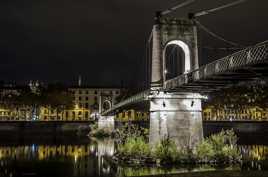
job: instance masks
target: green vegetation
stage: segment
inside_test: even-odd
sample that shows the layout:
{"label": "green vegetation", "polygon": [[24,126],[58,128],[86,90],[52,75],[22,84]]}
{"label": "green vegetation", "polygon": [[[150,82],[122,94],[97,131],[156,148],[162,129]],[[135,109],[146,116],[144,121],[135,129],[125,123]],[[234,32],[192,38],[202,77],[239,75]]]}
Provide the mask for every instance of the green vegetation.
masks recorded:
{"label": "green vegetation", "polygon": [[221,131],[220,133],[212,135],[204,140],[197,146],[196,151],[196,156],[200,161],[205,162],[213,160],[216,161],[238,161],[242,158],[238,150],[237,145],[237,137],[234,132],[233,130],[227,130],[225,131]]}
{"label": "green vegetation", "polygon": [[90,126],[90,131],[89,136],[92,137],[96,138],[100,138],[100,139],[113,136],[113,133],[110,132],[104,129],[100,129],[99,130],[98,125],[99,124],[95,123],[91,125]]}
{"label": "green vegetation", "polygon": [[149,158],[151,162],[162,164],[187,163],[232,163],[240,161],[241,157],[236,144],[237,138],[233,131],[234,130],[227,130],[211,136],[203,140],[194,150],[184,149],[178,149],[177,145],[168,137],[164,138],[158,145],[153,148],[150,148],[149,143],[141,136],[137,136],[135,137],[131,136],[127,138],[123,144],[119,145],[118,151],[118,155],[119,159],[124,159],[128,161],[133,161],[134,158],[137,161],[144,162],[148,161]]}
{"label": "green vegetation", "polygon": [[146,128],[140,127],[134,124],[125,124],[125,125],[115,131],[115,137],[119,143],[122,143],[126,142],[127,139],[131,138],[135,139],[137,137],[143,137],[144,140],[148,139],[149,134],[149,130]]}
{"label": "green vegetation", "polygon": [[126,139],[125,143],[121,146],[120,145],[118,151],[122,153],[123,155],[128,156],[134,157],[138,159],[141,158],[150,156],[150,148],[148,143],[146,143],[143,137],[138,137],[136,138],[130,137]]}

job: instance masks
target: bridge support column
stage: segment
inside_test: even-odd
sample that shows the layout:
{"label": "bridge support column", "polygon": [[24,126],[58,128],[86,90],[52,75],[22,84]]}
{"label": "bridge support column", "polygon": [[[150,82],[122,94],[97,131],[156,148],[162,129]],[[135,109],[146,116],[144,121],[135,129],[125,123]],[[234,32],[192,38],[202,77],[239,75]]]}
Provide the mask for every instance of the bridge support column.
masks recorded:
{"label": "bridge support column", "polygon": [[108,132],[112,133],[114,130],[114,116],[100,116],[98,120],[98,129],[102,129],[106,131],[107,132]]}
{"label": "bridge support column", "polygon": [[201,95],[193,93],[190,94],[182,93],[167,94],[160,92],[157,96],[153,96],[150,102],[150,128],[149,141],[151,146],[153,147],[159,143],[163,138],[168,137],[170,138],[177,144],[178,148],[189,148],[193,149],[203,138],[202,114],[201,103]]}

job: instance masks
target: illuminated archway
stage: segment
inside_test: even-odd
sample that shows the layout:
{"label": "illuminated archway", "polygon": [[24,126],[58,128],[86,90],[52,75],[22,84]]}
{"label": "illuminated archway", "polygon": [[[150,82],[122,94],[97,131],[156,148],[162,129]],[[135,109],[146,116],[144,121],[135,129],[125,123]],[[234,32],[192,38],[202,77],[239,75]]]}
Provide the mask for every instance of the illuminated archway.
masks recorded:
{"label": "illuminated archway", "polygon": [[[180,40],[174,40],[170,41],[166,44],[164,49],[163,52],[163,75],[164,83],[166,80],[166,76],[169,71],[168,72],[167,63],[167,59],[166,55],[167,49],[170,45],[175,45],[179,47],[182,51],[183,56],[184,60],[184,67],[182,69],[182,74],[188,73],[189,72],[191,68],[190,63],[191,63],[190,58],[190,50],[188,45],[184,42]],[[174,67],[178,67],[180,66],[176,66]]]}
{"label": "illuminated archway", "polygon": [[105,100],[102,105],[102,108],[104,111],[110,109],[112,106],[112,104],[110,100]]}

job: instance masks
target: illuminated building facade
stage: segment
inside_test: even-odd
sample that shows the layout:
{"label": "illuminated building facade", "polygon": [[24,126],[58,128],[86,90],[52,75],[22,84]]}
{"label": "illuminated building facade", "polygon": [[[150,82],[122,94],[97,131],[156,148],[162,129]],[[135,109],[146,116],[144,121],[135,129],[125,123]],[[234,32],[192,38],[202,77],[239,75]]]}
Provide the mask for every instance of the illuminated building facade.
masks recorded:
{"label": "illuminated building facade", "polygon": [[73,102],[73,107],[68,109],[56,109],[49,106],[39,106],[37,110],[35,107],[24,105],[19,105],[10,103],[6,104],[4,97],[11,97],[14,95],[18,96],[21,92],[21,88],[14,87],[0,88],[1,105],[0,108],[0,121],[33,121],[33,113],[35,113],[36,117],[35,121],[87,121],[97,119],[100,110],[107,109],[116,102],[116,98],[120,95],[120,89],[116,88],[99,88],[83,87],[71,87],[67,90],[72,94]]}
{"label": "illuminated building facade", "polygon": [[45,121],[53,121],[57,120],[64,121],[83,121],[94,120],[97,118],[100,108],[101,107],[105,107],[106,102],[101,102],[102,95],[109,95],[110,100],[109,101],[110,104],[114,104],[116,102],[116,98],[120,95],[120,89],[114,88],[101,88],[79,87],[72,87],[68,89],[72,93],[73,97],[74,108],[61,111],[60,113],[48,107],[42,107],[40,110],[40,120]]}
{"label": "illuminated building facade", "polygon": [[206,121],[240,121],[245,120],[260,121],[268,121],[268,108],[261,108],[257,106],[249,106],[242,108],[244,109],[225,108],[217,108],[214,106],[209,106],[204,109],[203,110],[203,120]]}
{"label": "illuminated building facade", "polygon": [[122,122],[127,121],[149,121],[149,113],[147,112],[139,111],[133,110],[135,109],[132,109],[128,110],[124,110],[121,112],[116,114],[115,116],[115,120],[120,121],[124,121]]}

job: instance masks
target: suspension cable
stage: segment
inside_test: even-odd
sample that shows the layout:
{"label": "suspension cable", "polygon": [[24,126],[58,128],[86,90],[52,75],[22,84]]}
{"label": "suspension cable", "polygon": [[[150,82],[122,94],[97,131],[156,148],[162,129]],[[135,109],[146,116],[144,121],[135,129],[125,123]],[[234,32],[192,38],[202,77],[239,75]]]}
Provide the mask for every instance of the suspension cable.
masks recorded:
{"label": "suspension cable", "polygon": [[243,47],[243,45],[241,45],[235,42],[233,42],[229,40],[227,40],[220,36],[216,34],[203,25],[198,21],[195,19],[193,19],[200,28],[209,34],[217,39],[229,44],[235,46],[239,46]]}
{"label": "suspension cable", "polygon": [[197,46],[200,48],[211,50],[227,50],[225,51],[232,50],[241,50],[245,48],[241,47],[218,47],[204,46]]}
{"label": "suspension cable", "polygon": [[186,1],[175,6],[161,12],[160,14],[162,15],[166,15],[178,9],[188,5],[196,1],[194,0],[190,0]]}
{"label": "suspension cable", "polygon": [[223,9],[236,5],[240,4],[246,1],[247,0],[239,0],[228,4],[222,5],[222,6],[207,10],[206,10],[199,12],[193,14],[193,17],[197,17],[209,14]]}

